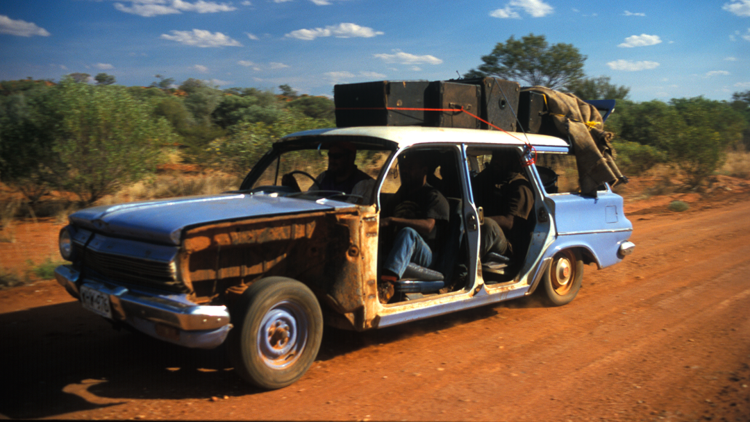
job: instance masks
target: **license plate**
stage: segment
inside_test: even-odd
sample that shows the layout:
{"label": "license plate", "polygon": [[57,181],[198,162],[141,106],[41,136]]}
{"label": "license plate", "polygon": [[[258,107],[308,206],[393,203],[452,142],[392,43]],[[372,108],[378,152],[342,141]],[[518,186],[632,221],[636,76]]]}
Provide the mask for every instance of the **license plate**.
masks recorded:
{"label": "license plate", "polygon": [[86,309],[107,318],[112,319],[112,315],[109,296],[106,294],[90,288],[83,284],[80,289],[80,294],[82,306]]}

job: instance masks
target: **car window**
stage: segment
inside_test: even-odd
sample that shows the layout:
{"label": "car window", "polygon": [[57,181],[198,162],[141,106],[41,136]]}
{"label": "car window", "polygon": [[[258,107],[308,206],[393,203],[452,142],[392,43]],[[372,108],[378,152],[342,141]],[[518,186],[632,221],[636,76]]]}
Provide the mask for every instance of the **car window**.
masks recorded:
{"label": "car window", "polygon": [[576,159],[575,155],[569,154],[559,154],[537,153],[536,160],[536,167],[545,189],[548,194],[563,193],[578,193],[580,190],[578,173]]}

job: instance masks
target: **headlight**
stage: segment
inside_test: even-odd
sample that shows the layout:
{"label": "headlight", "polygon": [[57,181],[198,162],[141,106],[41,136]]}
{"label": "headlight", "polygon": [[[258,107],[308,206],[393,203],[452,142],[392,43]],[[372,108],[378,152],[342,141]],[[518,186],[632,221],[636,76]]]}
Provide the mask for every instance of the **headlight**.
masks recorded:
{"label": "headlight", "polygon": [[60,232],[59,237],[59,248],[61,255],[65,260],[72,261],[74,260],[74,247],[72,237],[68,227],[64,227]]}

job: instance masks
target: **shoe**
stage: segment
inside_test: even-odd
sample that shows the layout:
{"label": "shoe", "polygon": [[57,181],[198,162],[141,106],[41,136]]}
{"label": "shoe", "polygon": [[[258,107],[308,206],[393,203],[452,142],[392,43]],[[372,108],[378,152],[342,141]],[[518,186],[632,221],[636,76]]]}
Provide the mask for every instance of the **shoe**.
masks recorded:
{"label": "shoe", "polygon": [[[378,284],[378,297],[381,304],[387,304],[394,295],[395,294],[395,290],[393,282],[388,276],[383,276]],[[395,280],[395,277],[392,278]]]}

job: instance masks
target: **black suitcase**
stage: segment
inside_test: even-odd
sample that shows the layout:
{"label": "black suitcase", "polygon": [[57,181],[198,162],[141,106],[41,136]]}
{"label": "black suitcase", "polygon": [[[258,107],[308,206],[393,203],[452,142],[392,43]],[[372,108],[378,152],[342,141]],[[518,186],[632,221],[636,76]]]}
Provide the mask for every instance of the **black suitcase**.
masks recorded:
{"label": "black suitcase", "polygon": [[[481,98],[478,116],[495,126],[507,131],[515,131],[517,127],[515,113],[517,113],[519,102],[520,85],[516,82],[501,79],[492,77],[483,78],[461,79],[450,81],[457,83],[476,85],[481,87]],[[487,124],[482,123],[481,128],[485,129],[489,128]]]}
{"label": "black suitcase", "polygon": [[540,133],[543,121],[543,117],[545,114],[545,105],[544,96],[542,93],[531,91],[522,91],[520,95],[518,114],[518,118],[521,126],[518,130],[528,133]]}
{"label": "black suitcase", "polygon": [[470,115],[461,111],[463,109],[475,115],[480,114],[481,91],[481,87],[477,85],[466,84],[451,82],[437,82],[434,88],[438,89],[438,94],[439,102],[434,107],[444,110],[456,110],[455,112],[449,111],[441,111],[438,115],[437,126],[441,127],[464,128],[481,129],[483,126],[482,122]]}
{"label": "black suitcase", "polygon": [[434,109],[437,102],[435,85],[427,81],[379,81],[374,82],[334,85],[334,96],[336,123],[337,127],[366,126],[436,126],[439,112],[422,110],[428,108]]}

